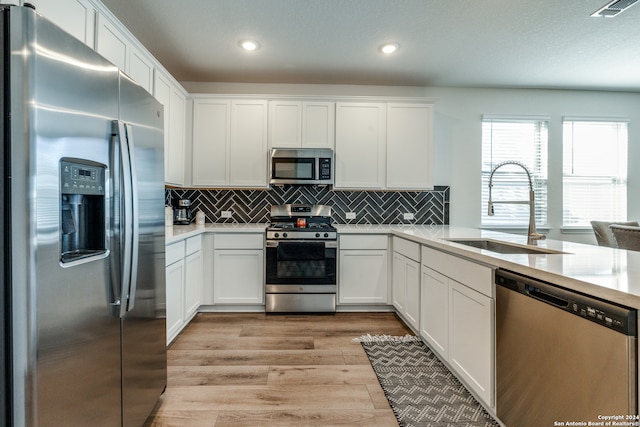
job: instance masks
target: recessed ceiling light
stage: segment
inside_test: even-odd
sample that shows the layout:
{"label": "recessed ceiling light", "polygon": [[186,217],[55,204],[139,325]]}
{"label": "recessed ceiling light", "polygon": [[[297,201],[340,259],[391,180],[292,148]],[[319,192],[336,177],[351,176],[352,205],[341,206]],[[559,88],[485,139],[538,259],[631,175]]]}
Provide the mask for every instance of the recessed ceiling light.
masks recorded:
{"label": "recessed ceiling light", "polygon": [[397,43],[386,43],[382,45],[381,45],[379,49],[382,53],[386,54],[390,54],[393,53],[399,49],[399,44]]}
{"label": "recessed ceiling light", "polygon": [[260,44],[257,41],[253,40],[241,40],[239,43],[240,47],[248,51],[254,51],[260,48]]}

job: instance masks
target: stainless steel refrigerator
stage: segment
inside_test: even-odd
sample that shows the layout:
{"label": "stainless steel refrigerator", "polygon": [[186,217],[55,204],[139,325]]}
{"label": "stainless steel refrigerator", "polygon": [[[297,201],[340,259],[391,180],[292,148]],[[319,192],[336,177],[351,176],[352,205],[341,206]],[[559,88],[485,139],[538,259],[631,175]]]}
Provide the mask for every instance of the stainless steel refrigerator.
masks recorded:
{"label": "stainless steel refrigerator", "polygon": [[2,288],[0,310],[3,325],[0,346],[2,362],[0,415],[7,426],[141,426],[166,386],[166,355],[164,253],[163,112],[160,103],[94,51],[26,7],[0,6],[2,37],[0,47],[3,65],[0,78],[2,88],[0,169],[2,173],[0,221]]}

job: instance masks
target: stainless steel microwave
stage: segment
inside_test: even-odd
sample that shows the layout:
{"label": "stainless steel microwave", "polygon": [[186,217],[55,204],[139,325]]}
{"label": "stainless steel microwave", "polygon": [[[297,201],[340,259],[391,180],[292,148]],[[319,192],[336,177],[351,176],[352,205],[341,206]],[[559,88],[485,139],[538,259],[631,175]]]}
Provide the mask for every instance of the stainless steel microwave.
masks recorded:
{"label": "stainless steel microwave", "polygon": [[330,185],[334,184],[334,154],[332,149],[305,149],[275,148],[271,150],[269,171],[270,175],[270,184],[297,184]]}

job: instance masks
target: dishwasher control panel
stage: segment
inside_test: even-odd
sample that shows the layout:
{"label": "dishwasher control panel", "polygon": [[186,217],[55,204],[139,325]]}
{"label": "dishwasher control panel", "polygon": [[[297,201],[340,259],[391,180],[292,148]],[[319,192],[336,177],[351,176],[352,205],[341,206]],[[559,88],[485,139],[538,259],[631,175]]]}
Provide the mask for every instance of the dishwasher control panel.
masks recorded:
{"label": "dishwasher control panel", "polygon": [[637,336],[637,310],[604,301],[551,284],[537,279],[500,269],[496,271],[495,280],[496,285],[504,287],[537,300],[551,305],[561,310],[569,312],[605,327],[629,336]]}

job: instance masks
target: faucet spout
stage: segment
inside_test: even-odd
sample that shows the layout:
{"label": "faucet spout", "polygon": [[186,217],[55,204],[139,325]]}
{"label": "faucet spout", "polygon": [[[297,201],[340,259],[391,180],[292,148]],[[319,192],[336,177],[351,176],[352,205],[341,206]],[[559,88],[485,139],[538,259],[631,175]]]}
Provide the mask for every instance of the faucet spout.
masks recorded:
{"label": "faucet spout", "polygon": [[[529,207],[529,221],[527,245],[535,245],[536,241],[545,239],[545,236],[536,232],[535,217],[535,196],[533,186],[533,182],[531,174],[528,168],[523,163],[516,161],[505,161],[496,165],[491,172],[489,179],[489,190],[488,213],[489,217],[494,215],[494,203],[503,204],[508,203],[512,204],[516,203],[520,203],[524,204],[528,203]],[[529,201],[493,201],[492,198],[493,176],[498,169],[506,165],[515,165],[521,167],[527,175],[529,187]]]}

